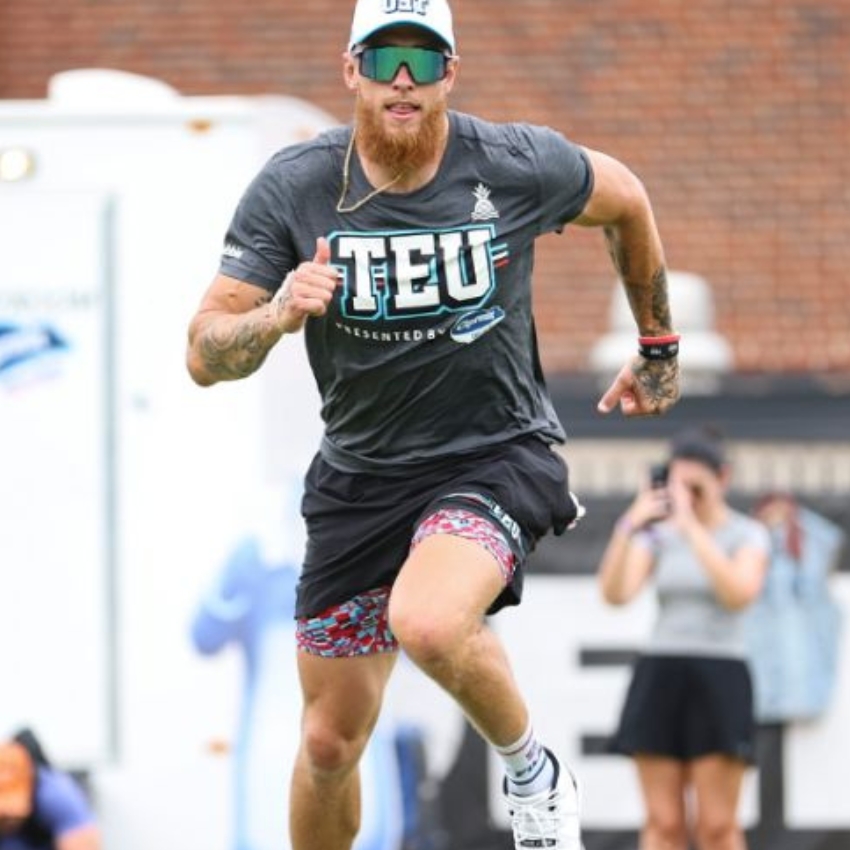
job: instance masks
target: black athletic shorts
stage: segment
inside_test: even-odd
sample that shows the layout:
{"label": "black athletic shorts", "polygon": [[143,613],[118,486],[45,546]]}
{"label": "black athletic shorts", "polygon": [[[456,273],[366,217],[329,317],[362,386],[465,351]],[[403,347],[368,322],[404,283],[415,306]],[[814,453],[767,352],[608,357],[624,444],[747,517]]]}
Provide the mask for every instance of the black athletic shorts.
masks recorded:
{"label": "black athletic shorts", "polygon": [[489,613],[520,602],[522,590],[522,563],[540,538],[550,531],[560,534],[577,519],[578,505],[569,492],[567,467],[563,459],[538,437],[530,436],[479,451],[436,461],[399,475],[341,472],[317,454],[306,475],[302,509],[308,535],[305,559],[297,590],[296,617],[311,617],[364,591],[391,585],[408,555],[415,529],[422,520],[443,507],[462,507],[487,519],[503,530],[517,560],[513,579],[491,606]]}
{"label": "black athletic shorts", "polygon": [[692,656],[660,656],[647,655],[637,660],[626,696],[618,729],[610,743],[609,751],[629,755],[640,754],[666,756],[682,761],[688,761],[709,754],[724,754],[752,763],[755,758],[755,725],[751,675],[747,663],[740,659]]}

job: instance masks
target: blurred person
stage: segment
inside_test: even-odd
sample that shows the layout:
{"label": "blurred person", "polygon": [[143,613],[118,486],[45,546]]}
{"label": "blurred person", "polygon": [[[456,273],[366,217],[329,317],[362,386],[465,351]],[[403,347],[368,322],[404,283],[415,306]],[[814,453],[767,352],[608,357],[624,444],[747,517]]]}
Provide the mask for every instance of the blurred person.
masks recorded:
{"label": "blurred person", "polygon": [[[298,740],[301,705],[295,661],[295,591],[301,542],[294,516],[293,489],[285,494],[285,516],[279,517],[284,535],[260,531],[241,540],[225,560],[221,570],[196,607],[191,622],[191,641],[199,653],[212,656],[229,648],[237,648],[242,657],[244,672],[240,715],[234,748],[234,850],[285,850],[288,818],[284,804]],[[363,822],[354,850],[398,850],[403,829],[400,768],[397,763],[391,723],[382,721],[371,738],[363,760]],[[274,492],[264,495],[277,504]]]}
{"label": "blurred person", "polygon": [[636,349],[597,404],[603,414],[618,408],[626,416],[662,414],[679,396],[678,343],[670,312],[662,245],[645,188],[625,164],[572,142],[552,129],[522,124],[495,124],[447,108],[460,69],[450,9],[445,1],[358,0],[342,62],[343,81],[354,97],[354,123],[277,153],[245,191],[228,229],[220,268],[190,323],[187,366],[199,386],[249,377],[283,336],[303,331],[322,402],[323,440],[307,472],[303,505],[309,540],[297,590],[298,667],[304,700],[301,741],[292,782],[290,826],[293,850],[349,850],[360,823],[358,762],[379,715],[384,691],[399,649],[452,696],[504,765],[504,789],[516,847],[580,848],[578,796],[574,775],[539,739],[504,650],[485,617],[521,600],[524,560],[542,536],[571,528],[582,511],[569,490],[567,467],[551,446],[566,440],[542,375],[532,310],[531,281],[536,237],[573,224],[603,228],[611,258],[627,291],[636,324]]}
{"label": "blurred person", "polygon": [[101,850],[100,831],[93,811],[83,789],[71,775],[52,766],[32,733],[27,730],[0,744],[0,850]]}
{"label": "blurred person", "polygon": [[831,582],[839,567],[846,536],[842,528],[801,501],[789,492],[771,492],[759,499],[751,513],[766,525],[770,533],[771,549],[766,580],[759,598],[747,614],[746,632],[754,683],[756,718],[760,723],[771,724],[815,719],[827,711],[836,688],[840,667],[840,648],[844,613],[831,588]]}
{"label": "blurred person", "polygon": [[729,506],[726,496],[731,474],[719,432],[706,428],[685,431],[673,440],[668,461],[642,487],[615,526],[602,558],[598,577],[604,599],[612,605],[628,605],[649,582],[657,592],[658,616],[648,643],[635,666],[611,749],[634,758],[647,816],[641,832],[641,850],[687,850],[692,837],[699,850],[742,850],[746,843],[737,815],[743,777],[755,757],[755,723],[752,679],[747,660],[744,613],[761,592],[768,562],[769,542],[766,526]]}

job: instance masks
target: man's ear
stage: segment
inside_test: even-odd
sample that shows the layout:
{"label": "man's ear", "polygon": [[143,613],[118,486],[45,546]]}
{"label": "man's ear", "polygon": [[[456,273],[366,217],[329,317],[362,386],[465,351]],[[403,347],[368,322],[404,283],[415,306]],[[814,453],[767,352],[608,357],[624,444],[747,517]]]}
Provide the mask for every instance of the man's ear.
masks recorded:
{"label": "man's ear", "polygon": [[343,77],[345,84],[349,90],[354,91],[358,90],[359,80],[359,76],[356,62],[349,52],[343,54],[344,63],[343,66]]}
{"label": "man's ear", "polygon": [[445,80],[446,84],[446,90],[449,91],[453,88],[458,75],[460,63],[460,56],[455,56],[449,61]]}

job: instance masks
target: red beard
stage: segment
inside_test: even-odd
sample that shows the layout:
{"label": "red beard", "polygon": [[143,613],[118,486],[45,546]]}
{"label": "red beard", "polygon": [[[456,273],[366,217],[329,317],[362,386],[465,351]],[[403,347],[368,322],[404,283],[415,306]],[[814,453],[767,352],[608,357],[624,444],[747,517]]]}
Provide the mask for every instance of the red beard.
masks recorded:
{"label": "red beard", "polygon": [[382,107],[369,107],[358,97],[355,110],[358,146],[364,156],[393,174],[414,171],[432,162],[438,153],[445,125],[446,105],[440,102],[422,113],[422,120],[418,129],[414,130],[399,129],[395,132],[387,132],[382,121]]}

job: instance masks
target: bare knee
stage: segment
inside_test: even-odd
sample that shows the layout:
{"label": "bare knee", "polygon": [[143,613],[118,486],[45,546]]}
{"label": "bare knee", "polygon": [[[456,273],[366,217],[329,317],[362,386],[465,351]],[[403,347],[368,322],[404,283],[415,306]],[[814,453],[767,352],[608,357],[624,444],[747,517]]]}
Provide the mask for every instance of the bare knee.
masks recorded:
{"label": "bare knee", "polygon": [[395,607],[391,605],[389,614],[390,618],[390,626],[399,643],[411,660],[426,671],[432,672],[447,664],[450,657],[458,648],[459,636],[456,628],[445,618],[438,620],[414,610],[406,610],[402,607]]}
{"label": "bare knee", "polygon": [[696,827],[696,835],[698,847],[702,850],[738,850],[743,846],[740,828],[732,817],[721,816],[707,817],[703,815],[698,815]]}
{"label": "bare knee", "polygon": [[360,734],[345,733],[329,725],[307,719],[304,724],[302,735],[302,751],[312,772],[318,774],[329,775],[345,774],[355,768],[365,747],[368,736],[367,732]]}
{"label": "bare knee", "polygon": [[656,850],[686,850],[688,843],[687,825],[680,812],[672,810],[665,812],[653,812],[648,815],[644,830],[644,840],[642,846]]}

